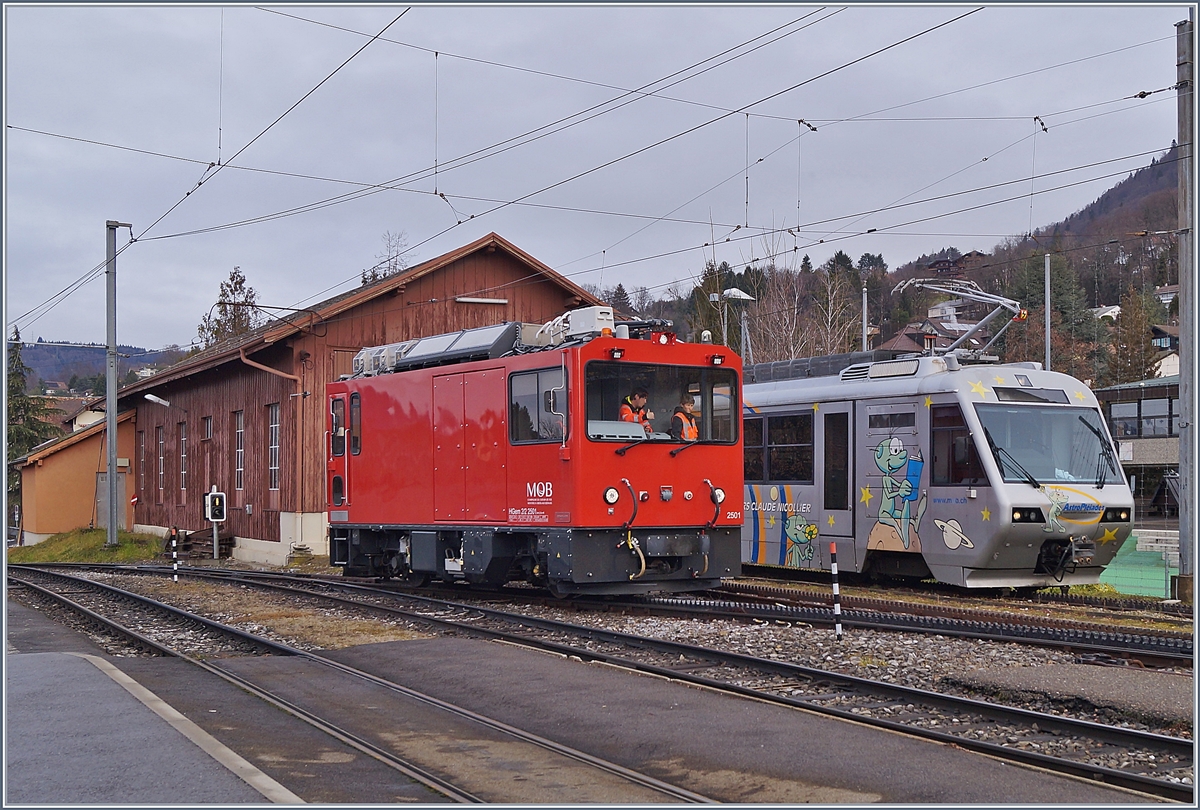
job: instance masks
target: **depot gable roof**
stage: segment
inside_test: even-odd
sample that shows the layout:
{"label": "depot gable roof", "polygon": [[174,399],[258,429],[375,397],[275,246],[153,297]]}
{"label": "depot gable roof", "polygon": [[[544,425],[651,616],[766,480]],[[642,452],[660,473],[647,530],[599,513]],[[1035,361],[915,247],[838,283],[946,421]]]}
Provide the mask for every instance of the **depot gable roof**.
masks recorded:
{"label": "depot gable roof", "polygon": [[[163,385],[221,365],[238,358],[242,353],[249,354],[256,352],[374,299],[403,289],[406,284],[442,269],[476,252],[502,250],[530,268],[534,274],[546,278],[586,304],[599,305],[603,303],[597,298],[499,235],[493,232],[475,241],[377,282],[337,295],[304,310],[282,318],[277,318],[255,329],[203,350],[150,377],[121,389],[119,396],[124,397],[150,391]],[[463,291],[463,294],[482,294],[497,292],[496,288],[487,290]]]}

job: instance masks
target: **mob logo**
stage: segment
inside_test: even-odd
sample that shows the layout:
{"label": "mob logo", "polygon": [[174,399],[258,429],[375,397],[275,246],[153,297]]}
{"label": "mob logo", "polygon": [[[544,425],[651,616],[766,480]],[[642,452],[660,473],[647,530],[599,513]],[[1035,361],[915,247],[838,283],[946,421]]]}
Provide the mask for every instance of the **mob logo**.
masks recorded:
{"label": "mob logo", "polygon": [[527,498],[549,498],[553,497],[552,482],[543,481],[541,482],[527,482]]}

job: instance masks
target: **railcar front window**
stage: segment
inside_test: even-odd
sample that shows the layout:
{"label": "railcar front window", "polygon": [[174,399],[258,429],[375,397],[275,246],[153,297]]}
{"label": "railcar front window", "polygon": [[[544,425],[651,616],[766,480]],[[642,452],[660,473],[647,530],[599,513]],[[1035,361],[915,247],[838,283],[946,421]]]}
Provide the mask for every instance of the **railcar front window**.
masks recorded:
{"label": "railcar front window", "polygon": [[1109,481],[1117,480],[1120,476],[1108,468],[1114,455],[1099,412],[1095,409],[1028,405],[997,405],[977,403],[976,412],[993,445],[993,454],[1006,482],[1026,482],[1025,470],[1040,483],[1050,483],[1074,481],[1092,483],[1105,479]]}
{"label": "railcar front window", "polygon": [[[693,410],[699,441],[732,444],[738,440],[741,408],[736,372],[727,368],[664,365],[606,361],[592,361],[587,364],[585,374],[587,436],[593,441],[628,441],[648,438],[653,441],[672,442],[670,426],[673,413],[686,394],[694,400]],[[621,402],[635,391],[643,389],[648,393],[647,411],[654,414],[650,420],[652,431],[649,435],[635,423],[620,421]]]}

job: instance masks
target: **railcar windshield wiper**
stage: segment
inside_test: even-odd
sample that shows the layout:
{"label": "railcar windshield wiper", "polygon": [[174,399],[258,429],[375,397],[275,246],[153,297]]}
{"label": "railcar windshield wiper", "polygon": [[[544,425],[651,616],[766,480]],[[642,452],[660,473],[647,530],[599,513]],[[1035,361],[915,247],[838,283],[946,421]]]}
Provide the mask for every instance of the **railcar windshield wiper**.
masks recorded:
{"label": "railcar windshield wiper", "polygon": [[1078,419],[1096,436],[1100,443],[1102,451],[1097,463],[1097,477],[1096,484],[1097,488],[1103,488],[1106,482],[1105,464],[1116,476],[1117,472],[1113,457],[1113,452],[1106,436],[1095,426],[1085,419],[1083,415],[1079,415]]}
{"label": "railcar windshield wiper", "polygon": [[1025,469],[1010,452],[996,444],[987,427],[984,427],[984,435],[1003,476],[1005,472],[1005,467],[1003,459],[1007,459],[1015,471],[1021,474],[1026,482],[1036,489],[1041,490],[1041,485],[1034,476]]}

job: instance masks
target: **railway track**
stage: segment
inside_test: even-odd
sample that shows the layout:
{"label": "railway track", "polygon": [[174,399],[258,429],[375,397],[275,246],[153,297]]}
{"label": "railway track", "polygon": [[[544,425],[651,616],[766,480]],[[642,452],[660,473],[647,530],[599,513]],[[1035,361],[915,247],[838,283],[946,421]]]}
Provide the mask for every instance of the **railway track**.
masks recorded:
{"label": "railway track", "polygon": [[464,604],[369,586],[256,574],[187,570],[185,575],[269,589],[296,599],[314,599],[446,631],[505,641],[583,660],[601,662],[725,692],[812,711],[957,746],[994,756],[1178,801],[1192,801],[1192,740],[1027,710],[726,651],[642,637],[502,611],[475,604]]}
{"label": "railway track", "polygon": [[[457,726],[474,726],[476,730],[462,734],[471,738],[473,748],[487,748],[485,737],[504,739],[489,748],[493,766],[499,750],[515,771],[524,774],[555,774],[559,791],[568,780],[576,795],[559,795],[563,801],[580,802],[599,801],[646,802],[713,803],[712,799],[422,693],[309,650],[303,650],[107,584],[57,572],[10,566],[8,580],[82,619],[93,631],[117,637],[122,643],[147,654],[177,657],[241,688],[422,785],[445,800],[461,803],[505,802],[514,800],[502,779],[490,784],[479,776],[463,779],[473,769],[440,761],[442,755],[417,741],[402,745],[404,756],[392,749],[399,744],[385,741],[379,722],[368,728],[347,724],[347,716],[332,717],[332,702],[316,709],[292,697],[281,696],[278,682],[237,674],[227,663],[230,658],[259,655],[295,657],[330,671],[337,678],[355,682],[354,686],[326,683],[323,693],[331,695],[347,688],[360,695],[365,685],[374,696],[367,702],[394,706],[408,718],[422,714],[411,707],[416,703],[437,725],[428,735],[442,738]],[[526,785],[517,800],[528,800],[536,785]],[[373,712],[370,717],[388,716],[387,712]]]}

